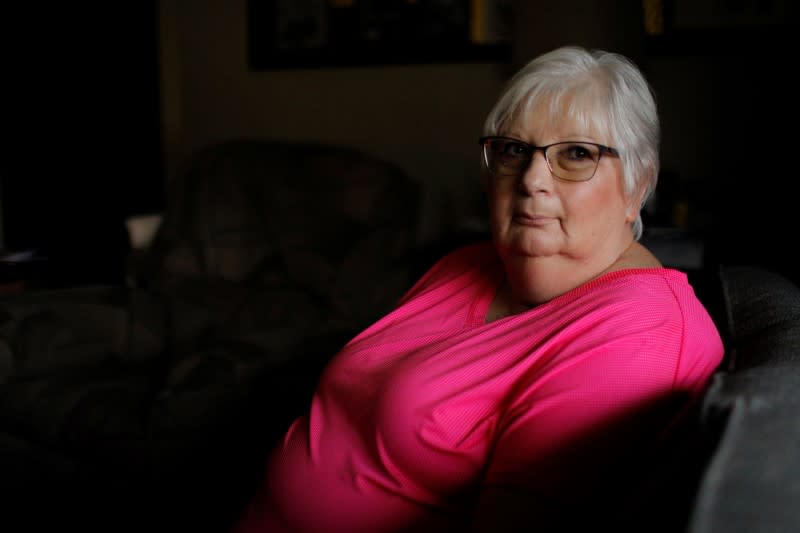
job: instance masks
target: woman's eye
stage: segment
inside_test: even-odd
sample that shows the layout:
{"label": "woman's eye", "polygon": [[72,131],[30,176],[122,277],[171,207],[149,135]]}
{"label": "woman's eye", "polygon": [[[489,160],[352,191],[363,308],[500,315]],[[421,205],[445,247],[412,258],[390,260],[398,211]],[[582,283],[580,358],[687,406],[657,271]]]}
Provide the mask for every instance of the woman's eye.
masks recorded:
{"label": "woman's eye", "polygon": [[570,150],[571,157],[575,159],[580,159],[584,158],[588,155],[585,149],[584,149],[580,147],[572,147]]}
{"label": "woman's eye", "polygon": [[516,156],[523,156],[527,154],[527,148],[523,143],[518,143],[510,142],[509,144],[508,142],[504,151],[506,154]]}
{"label": "woman's eye", "polygon": [[579,145],[569,145],[564,151],[565,155],[570,159],[575,160],[579,160],[594,159],[594,156],[591,150],[587,146]]}

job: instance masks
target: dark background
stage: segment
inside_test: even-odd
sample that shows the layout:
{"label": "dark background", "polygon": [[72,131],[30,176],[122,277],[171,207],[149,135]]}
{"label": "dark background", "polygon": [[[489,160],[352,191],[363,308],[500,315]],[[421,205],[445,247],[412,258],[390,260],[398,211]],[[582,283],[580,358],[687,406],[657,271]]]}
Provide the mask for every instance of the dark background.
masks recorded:
{"label": "dark background", "polygon": [[689,229],[702,236],[706,249],[706,263],[751,264],[760,265],[784,274],[796,283],[800,283],[800,263],[796,253],[799,207],[795,184],[800,172],[794,154],[798,146],[798,99],[794,78],[797,34],[792,24],[777,26],[745,27],[676,33],[667,37],[650,40],[646,49],[650,57],[692,57],[702,62],[704,81],[711,87],[712,95],[707,104],[712,122],[710,142],[693,144],[681,140],[682,136],[690,137],[697,120],[689,113],[682,119],[680,130],[671,132],[695,159],[709,161],[710,174],[697,179],[682,181],[663,167],[659,182],[659,191],[689,198],[694,212]]}
{"label": "dark background", "polygon": [[158,72],[157,13],[155,0],[106,4],[66,3],[41,4],[34,2],[3,9],[5,70],[3,86],[3,126],[6,141],[3,145],[0,170],[4,245],[6,250],[36,249],[48,257],[48,279],[55,284],[122,281],[122,259],[129,245],[123,219],[132,214],[152,212],[162,209],[164,181],[161,146]]}

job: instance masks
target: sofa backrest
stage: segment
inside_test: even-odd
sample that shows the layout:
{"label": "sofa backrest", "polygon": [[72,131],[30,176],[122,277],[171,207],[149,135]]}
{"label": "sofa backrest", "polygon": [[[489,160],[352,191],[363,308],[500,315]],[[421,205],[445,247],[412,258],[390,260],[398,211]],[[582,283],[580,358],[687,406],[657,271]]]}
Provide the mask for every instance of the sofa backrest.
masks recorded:
{"label": "sofa backrest", "polygon": [[412,282],[408,258],[416,242],[418,213],[421,195],[419,184],[396,165],[350,148],[306,142],[289,142],[249,139],[234,139],[210,145],[192,156],[169,184],[164,218],[146,258],[139,263],[138,282],[168,294],[185,293],[197,302],[208,300],[209,305],[239,305],[240,297],[229,298],[238,291],[249,294],[264,293],[252,300],[264,305],[256,313],[277,312],[294,324],[314,322],[315,317],[359,328],[390,309]]}
{"label": "sofa backrest", "polygon": [[418,195],[417,185],[401,168],[355,149],[312,143],[236,139],[210,145],[191,157],[169,184],[166,213],[154,244],[165,249],[163,269],[175,277],[221,278],[233,281],[254,281],[264,261],[281,256],[288,262],[298,261],[298,252],[307,253],[309,247],[323,248],[318,258],[323,265],[290,265],[287,273],[322,288],[324,274],[319,270],[347,252],[350,245],[369,234],[392,227],[391,240],[386,243],[388,252],[411,245],[416,222]]}

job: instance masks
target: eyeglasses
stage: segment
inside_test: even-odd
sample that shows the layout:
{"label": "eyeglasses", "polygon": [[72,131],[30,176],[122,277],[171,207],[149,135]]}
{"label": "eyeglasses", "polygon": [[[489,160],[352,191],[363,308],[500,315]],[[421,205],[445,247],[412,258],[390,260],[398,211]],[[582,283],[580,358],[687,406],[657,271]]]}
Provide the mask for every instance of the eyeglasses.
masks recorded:
{"label": "eyeglasses", "polygon": [[593,177],[597,169],[602,155],[606,153],[618,157],[619,153],[616,149],[595,143],[569,141],[556,143],[545,146],[536,146],[516,139],[499,136],[480,137],[479,142],[483,148],[484,163],[491,174],[497,177],[518,177],[526,172],[536,151],[542,151],[551,172],[555,177],[568,181],[587,181]]}

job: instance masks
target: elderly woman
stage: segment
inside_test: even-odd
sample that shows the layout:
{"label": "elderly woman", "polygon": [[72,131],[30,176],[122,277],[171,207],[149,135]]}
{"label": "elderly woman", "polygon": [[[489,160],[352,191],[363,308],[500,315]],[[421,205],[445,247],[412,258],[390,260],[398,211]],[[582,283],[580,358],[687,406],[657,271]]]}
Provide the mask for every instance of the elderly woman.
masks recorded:
{"label": "elderly woman", "polygon": [[654,97],[647,82],[632,62],[617,54],[566,46],[538,57],[515,75],[487,117],[481,145],[489,198],[492,242],[470,244],[441,258],[403,297],[396,309],[354,338],[332,359],[321,378],[307,414],[293,423],[269,459],[263,486],[238,525],[240,531],[362,532],[490,530],[550,527],[587,512],[587,504],[608,493],[611,481],[625,478],[692,397],[702,390],[722,358],[723,347],[716,328],[682,272],[666,268],[637,241],[643,229],[639,211],[657,183],[659,127]]}

